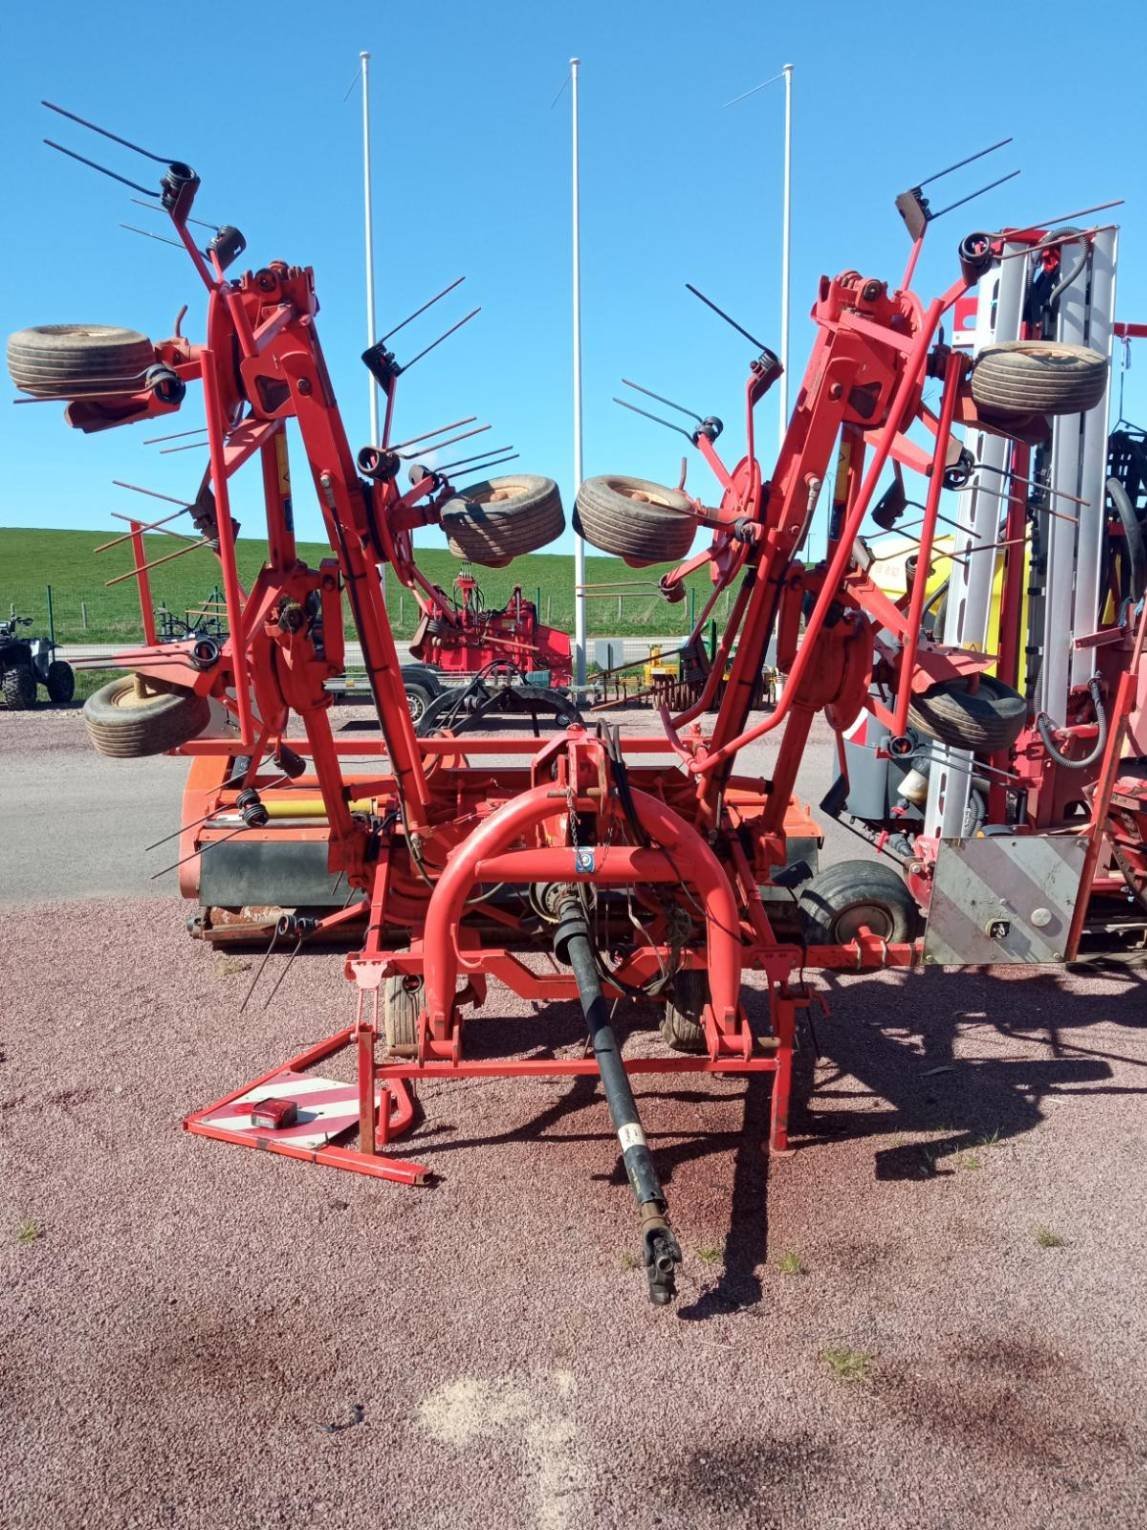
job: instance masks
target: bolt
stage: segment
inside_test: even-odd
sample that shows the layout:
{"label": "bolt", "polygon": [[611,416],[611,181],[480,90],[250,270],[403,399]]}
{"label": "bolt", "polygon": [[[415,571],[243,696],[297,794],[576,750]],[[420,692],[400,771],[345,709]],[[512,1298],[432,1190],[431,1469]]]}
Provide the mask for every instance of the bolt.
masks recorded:
{"label": "bolt", "polygon": [[304,395],[309,395],[312,390],[312,384],[308,378],[303,377],[298,380],[298,392]]}
{"label": "bolt", "polygon": [[831,384],[829,391],[829,397],[834,400],[840,398],[843,392],[843,386],[838,382]]}

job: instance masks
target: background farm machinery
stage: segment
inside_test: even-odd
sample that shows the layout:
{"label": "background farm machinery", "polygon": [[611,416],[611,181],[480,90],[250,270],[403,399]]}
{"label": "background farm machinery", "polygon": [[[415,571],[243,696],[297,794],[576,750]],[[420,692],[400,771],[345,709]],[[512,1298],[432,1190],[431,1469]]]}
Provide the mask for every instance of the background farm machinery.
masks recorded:
{"label": "background farm machinery", "polygon": [[43,687],[52,703],[68,703],[74,695],[74,672],[68,663],[56,657],[57,645],[53,636],[32,637],[23,630],[33,626],[32,618],[19,616],[14,612],[6,619],[0,620],[0,694],[7,710],[20,710],[36,706],[39,688]]}
{"label": "background farm machinery", "polygon": [[[785,1149],[797,1022],[816,970],[1072,958],[1093,928],[1097,893],[1129,903],[1143,856],[1142,601],[1107,599],[1102,549],[1117,531],[1079,484],[1103,439],[1115,239],[1105,227],[1052,236],[1043,226],[969,235],[959,246],[960,276],[928,303],[910,285],[932,213],[919,188],[899,200],[913,249],[899,286],[849,270],[820,282],[812,309],[816,340],[776,462],[767,476],[755,452],[755,409],[780,374],[779,360],[757,341],[743,388],[744,455],[731,467],[716,452],[722,422],[698,416],[689,437],[719,484],[719,503],[626,476],[591,479],[578,490],[577,523],[589,540],[638,567],[678,557],[662,591],[675,599],[688,572],[708,566],[713,582],[695,640],[724,590],[736,593],[699,692],[683,708],[663,707],[661,736],[634,736],[601,719],[546,735],[458,736],[455,728],[417,734],[376,569],[385,563],[414,588],[413,530],[438,523],[470,559],[498,564],[551,540],[564,523],[555,485],[521,474],[456,493],[445,471],[416,464],[405,490],[389,435],[401,365],[382,341],[363,356],[387,400],[382,441],[351,453],[322,356],[313,272],[278,261],[229,279],[243,237],[227,227],[201,252],[188,229],[199,178],[172,163],[156,192],[207,291],[205,341],[111,342],[104,332],[24,331],[11,356],[15,382],[40,396],[66,397],[70,422],[86,430],[174,412],[192,382],[203,386],[211,467],[196,499],[220,562],[229,634],[223,643],[148,644],[119,657],[126,674],[92,699],[87,716],[95,746],[119,755],[174,749],[192,758],[175,865],[211,939],[272,930],[267,955],[343,938],[354,1016],[333,1035],[186,1119],[197,1134],[408,1184],[430,1172],[392,1146],[413,1128],[420,1078],[600,1076],[636,1204],[651,1297],[670,1300],[679,1253],[629,1080],[643,1072],[772,1073],[771,1148]],[[927,811],[905,871],[867,858],[809,874],[820,830],[794,792],[813,721],[821,713],[842,741],[863,715],[883,730],[871,751],[883,760],[930,758]],[[1083,330],[1029,340],[996,324],[1005,341],[966,350],[944,343],[940,326],[974,287],[986,294],[1067,247],[1071,263],[1056,292],[1061,326],[1085,286]],[[483,1004],[491,977],[534,1002],[580,999],[590,1040],[583,1055],[473,1056],[468,1011]],[[860,533],[892,466],[923,481],[917,576],[899,599],[879,589]],[[1046,637],[1031,705],[1020,690],[1023,550],[1033,525],[1050,540]],[[267,563],[248,590],[236,575],[229,482],[251,460],[261,467],[267,518]],[[379,733],[352,738],[332,732],[328,682],[344,670],[343,599],[359,636]],[[942,637],[924,621],[927,579],[944,491],[974,496],[957,512],[966,589],[952,576]],[[316,569],[296,557],[286,427],[294,421],[332,550]],[[674,1055],[621,1055],[609,1005],[625,997],[655,1008]],[[987,649],[972,571],[990,548],[988,591],[1004,544],[999,653]],[[779,743],[768,780],[737,770],[743,748],[775,730]],[[786,682],[774,710],[751,720],[771,642]],[[813,565],[798,558],[822,493],[830,500],[826,555]],[[1042,498],[1028,495],[1040,451],[1060,463]],[[982,833],[967,834],[967,799],[985,781]],[[354,1080],[316,1075],[318,1065],[349,1050]],[[1076,602],[1073,635],[1053,626],[1067,594]],[[745,973],[754,972],[763,1009],[746,1002]],[[27,361],[54,357],[50,378]],[[710,544],[689,556],[698,529]]]}

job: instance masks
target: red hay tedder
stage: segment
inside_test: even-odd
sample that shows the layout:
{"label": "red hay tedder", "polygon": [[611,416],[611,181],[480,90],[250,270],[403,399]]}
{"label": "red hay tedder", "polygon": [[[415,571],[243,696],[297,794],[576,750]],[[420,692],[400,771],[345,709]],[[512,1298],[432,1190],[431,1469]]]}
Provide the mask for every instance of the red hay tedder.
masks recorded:
{"label": "red hay tedder", "polygon": [[[700,527],[710,544],[666,582],[671,596],[689,569],[709,565],[714,587],[696,630],[726,587],[736,595],[702,694],[651,738],[575,721],[544,736],[416,735],[378,576],[379,563],[416,585],[412,532],[439,523],[473,560],[498,563],[553,539],[563,520],[549,479],[499,478],[459,494],[441,470],[422,468],[400,488],[400,454],[388,444],[401,365],[381,341],[364,355],[387,400],[383,439],[355,455],[348,443],[320,346],[313,271],[277,260],[230,279],[243,237],[225,226],[200,250],[189,219],[200,181],[186,164],[169,164],[156,193],[203,284],[208,308],[202,341],[64,326],[24,331],[9,344],[14,381],[35,396],[67,399],[69,423],[88,431],[175,413],[191,383],[202,384],[210,464],[189,511],[219,561],[229,637],[137,647],[117,658],[126,675],[92,697],[87,716],[95,747],[121,757],[169,750],[192,757],[178,854],[184,893],[200,902],[199,932],[219,941],[269,929],[285,950],[341,936],[356,1004],[345,1028],[186,1119],[190,1132],[411,1185],[430,1170],[391,1149],[416,1121],[411,1087],[422,1078],[600,1076],[636,1203],[651,1298],[670,1301],[680,1254],[629,1081],[633,1073],[772,1073],[771,1149],[786,1149],[794,1043],[812,972],[967,962],[1070,960],[1088,938],[1142,942],[1147,877],[1142,588],[1131,587],[1140,505],[1123,521],[1094,481],[1095,438],[1104,441],[1115,245],[1110,229],[1008,228],[963,239],[952,285],[927,302],[909,286],[932,212],[918,187],[899,200],[913,249],[900,285],[850,270],[820,281],[811,313],[816,339],[775,464],[766,472],[755,453],[755,412],[781,367],[759,342],[743,386],[745,454],[731,467],[716,452],[720,421],[704,419],[690,436],[720,486],[717,504],[626,477],[592,479],[578,491],[578,524],[597,545],[637,566],[688,553]],[[809,876],[821,833],[794,793],[812,722],[821,712],[840,738],[844,793],[859,720],[875,729],[867,753],[884,768],[918,771],[944,800],[908,826],[902,860],[853,860]],[[470,1059],[467,1014],[486,1000],[490,977],[534,1002],[581,1000],[592,1048],[582,1058]],[[919,572],[899,600],[877,588],[862,529],[890,469],[920,479]],[[335,736],[326,684],[343,670],[344,599],[357,630],[381,736]],[[262,475],[267,560],[249,589],[236,573],[231,481],[249,463]],[[950,587],[943,634],[926,623],[927,580],[944,492],[957,495],[962,588]],[[287,430],[304,456],[332,551],[315,569],[296,556]],[[658,1005],[675,1056],[621,1056],[608,1006],[623,996]],[[968,349],[945,343],[940,327],[977,284],[996,328]],[[773,635],[785,687],[773,712],[753,721],[751,706]],[[949,828],[959,790],[985,780],[985,810],[974,834]],[[828,551],[814,566],[798,558],[822,493],[830,498]],[[740,751],[771,731],[779,741],[770,779],[738,772]],[[1031,643],[1036,538],[1043,548],[1048,640]],[[762,974],[768,1018],[753,1024],[741,994],[745,971]],[[353,1086],[310,1071],[348,1047],[356,1060]],[[139,522],[129,534],[148,618],[147,572]],[[994,581],[996,648],[985,642]]]}

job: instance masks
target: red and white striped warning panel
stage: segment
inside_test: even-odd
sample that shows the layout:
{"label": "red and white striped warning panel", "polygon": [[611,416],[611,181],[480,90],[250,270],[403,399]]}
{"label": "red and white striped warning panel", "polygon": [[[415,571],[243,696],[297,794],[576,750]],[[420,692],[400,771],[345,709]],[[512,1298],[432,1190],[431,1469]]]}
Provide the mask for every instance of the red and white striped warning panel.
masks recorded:
{"label": "red and white striped warning panel", "polygon": [[[202,1125],[290,1143],[307,1148],[319,1148],[358,1124],[358,1093],[356,1085],[292,1071],[288,1069],[254,1087],[241,1096],[200,1119]],[[290,1124],[271,1124],[276,1118]]]}

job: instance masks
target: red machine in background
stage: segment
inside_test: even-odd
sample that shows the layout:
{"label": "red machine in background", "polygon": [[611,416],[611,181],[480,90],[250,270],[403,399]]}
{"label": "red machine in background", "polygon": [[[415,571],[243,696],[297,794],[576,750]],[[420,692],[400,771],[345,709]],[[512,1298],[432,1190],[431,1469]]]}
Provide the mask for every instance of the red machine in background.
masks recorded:
{"label": "red machine in background", "polygon": [[506,605],[498,610],[487,609],[477,577],[464,568],[455,578],[452,597],[435,585],[432,599],[419,590],[419,601],[423,613],[411,644],[411,657],[449,674],[473,674],[503,660],[526,673],[547,671],[548,683],[558,687],[568,686],[572,679],[571,640],[569,634],[539,622],[536,604],[524,598],[521,586],[516,584]]}
{"label": "red machine in background", "polygon": [[[192,758],[178,858],[184,892],[202,904],[202,933],[266,928],[251,911],[276,906],[268,954],[343,935],[356,1007],[344,1028],[185,1120],[200,1135],[404,1183],[425,1182],[429,1169],[387,1149],[416,1123],[410,1084],[422,1078],[600,1077],[639,1216],[643,1262],[654,1302],[671,1300],[680,1252],[629,1079],[635,1073],[772,1074],[771,1148],[785,1149],[798,1014],[811,1000],[810,973],[914,966],[923,959],[1023,961],[1073,957],[1092,933],[1109,934],[1111,836],[1142,839],[1140,672],[1147,618],[1142,599],[1102,611],[1078,643],[1104,649],[1102,748],[1071,815],[1051,824],[1029,813],[1014,753],[1031,709],[980,643],[941,643],[924,621],[925,577],[893,600],[874,583],[861,532],[889,467],[921,478],[920,569],[929,568],[942,498],[980,470],[959,434],[1005,442],[1008,452],[1050,439],[1053,419],[1087,420],[1105,401],[1109,363],[1103,352],[1042,337],[967,355],[945,343],[940,327],[958,301],[1043,229],[972,233],[959,244],[960,277],[927,303],[910,286],[931,213],[919,186],[899,200],[913,249],[899,286],[850,270],[820,281],[813,306],[814,346],[776,462],[766,473],[755,453],[755,410],[782,369],[759,341],[744,386],[745,454],[730,468],[715,450],[722,423],[710,416],[688,433],[719,484],[719,503],[623,476],[589,480],[578,492],[578,521],[595,544],[637,565],[687,558],[663,586],[672,597],[689,568],[710,565],[714,592],[698,619],[698,635],[720,593],[735,588],[731,614],[700,696],[651,738],[578,722],[549,737],[416,734],[376,568],[383,561],[413,583],[412,530],[438,523],[470,554],[496,566],[553,538],[561,513],[552,482],[518,476],[457,493],[442,472],[415,465],[409,490],[398,488],[399,453],[388,444],[400,365],[381,341],[363,357],[388,401],[382,442],[351,454],[318,340],[313,272],[278,261],[228,279],[242,237],[223,229],[201,253],[187,227],[199,180],[186,164],[169,165],[157,193],[207,290],[206,342],[135,340],[131,374],[107,334],[78,336],[23,331],[12,375],[28,391],[68,398],[71,423],[92,429],[175,410],[189,382],[203,383],[211,467],[194,505],[219,555],[228,611],[228,640],[143,647],[118,656],[128,674],[92,698],[87,715],[96,747],[125,756],[174,749]],[[842,737],[864,712],[881,724],[888,758],[941,748],[997,774],[983,837],[941,834],[906,879],[889,862],[849,861],[812,872],[820,832],[794,791],[817,713]],[[490,977],[538,1005],[580,999],[590,1048],[502,1058],[469,1055],[468,1011],[485,1003]],[[377,737],[335,735],[326,685],[342,669],[344,595],[358,631],[379,728]],[[239,584],[229,482],[254,457],[263,469],[268,558],[250,590]],[[286,442],[288,423],[301,441],[332,553],[313,569],[296,554]],[[654,1007],[676,1056],[622,1054],[609,1006],[623,997]],[[1026,502],[1025,475],[1010,461],[998,493],[1017,539],[1049,516]],[[771,640],[786,684],[771,716],[750,721]],[[811,567],[798,557],[823,490],[831,496],[827,555]],[[768,780],[739,768],[743,748],[775,729],[779,743]],[[315,1075],[317,1064],[350,1049],[355,1082]],[[1060,720],[1060,755],[1090,745],[1072,714]],[[1015,620],[1015,572],[1005,579],[1005,624]],[[695,531],[712,532],[708,550],[687,560]],[[1097,229],[1070,235],[1092,249]],[[756,973],[755,1004],[741,980]]]}

